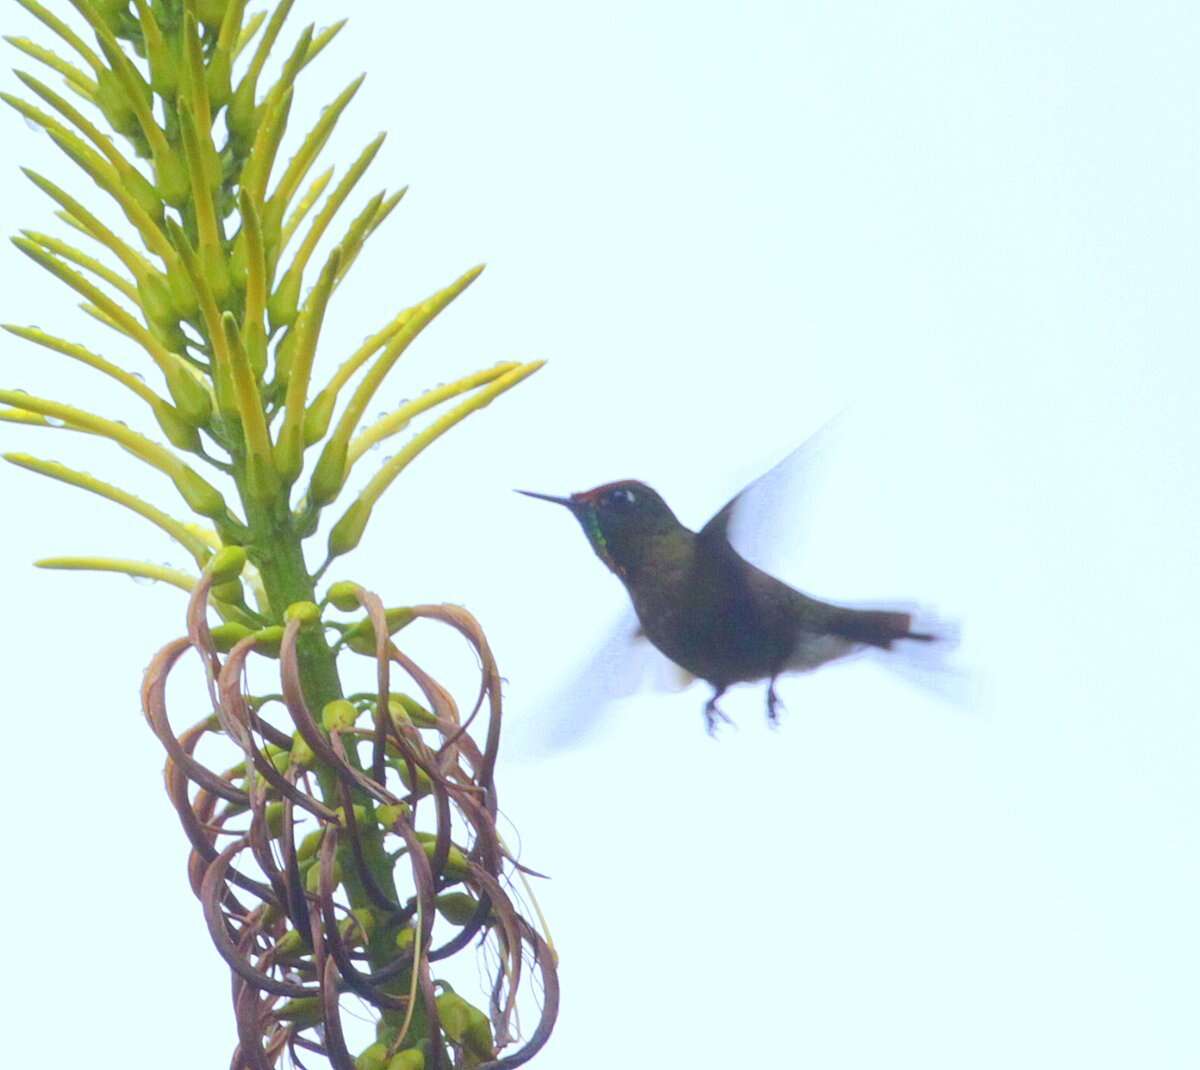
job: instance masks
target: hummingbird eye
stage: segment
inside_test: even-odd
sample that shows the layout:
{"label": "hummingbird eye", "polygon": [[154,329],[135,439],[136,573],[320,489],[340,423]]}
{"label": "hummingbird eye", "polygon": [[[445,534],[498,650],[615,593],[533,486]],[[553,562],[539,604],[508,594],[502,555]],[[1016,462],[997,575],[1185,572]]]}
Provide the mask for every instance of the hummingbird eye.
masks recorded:
{"label": "hummingbird eye", "polygon": [[636,504],[638,500],[636,495],[630,488],[620,487],[608,491],[603,497],[602,501],[605,506],[621,510],[630,508]]}

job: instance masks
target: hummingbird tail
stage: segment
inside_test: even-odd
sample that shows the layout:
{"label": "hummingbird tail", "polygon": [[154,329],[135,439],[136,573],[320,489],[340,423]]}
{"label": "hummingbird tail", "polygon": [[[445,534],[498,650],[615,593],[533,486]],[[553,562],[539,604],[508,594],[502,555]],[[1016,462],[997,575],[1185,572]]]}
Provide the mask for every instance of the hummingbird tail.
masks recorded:
{"label": "hummingbird tail", "polygon": [[931,633],[912,631],[913,615],[906,612],[867,610],[848,610],[845,617],[839,622],[838,633],[847,639],[886,650],[892,649],[893,643],[901,638],[927,642],[935,642],[939,637]]}

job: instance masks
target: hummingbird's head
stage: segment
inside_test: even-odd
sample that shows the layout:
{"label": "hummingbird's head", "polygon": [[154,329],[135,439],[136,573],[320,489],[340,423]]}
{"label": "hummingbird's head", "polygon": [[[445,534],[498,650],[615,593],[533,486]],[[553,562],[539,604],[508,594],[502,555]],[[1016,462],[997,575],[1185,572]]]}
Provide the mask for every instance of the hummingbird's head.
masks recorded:
{"label": "hummingbird's head", "polygon": [[566,498],[525,491],[519,493],[560,504],[570,509],[580,523],[594,550],[609,568],[624,578],[642,562],[648,560],[663,539],[675,536],[683,530],[675,515],[657,492],[639,481],[620,481],[602,485],[588,491],[575,493]]}

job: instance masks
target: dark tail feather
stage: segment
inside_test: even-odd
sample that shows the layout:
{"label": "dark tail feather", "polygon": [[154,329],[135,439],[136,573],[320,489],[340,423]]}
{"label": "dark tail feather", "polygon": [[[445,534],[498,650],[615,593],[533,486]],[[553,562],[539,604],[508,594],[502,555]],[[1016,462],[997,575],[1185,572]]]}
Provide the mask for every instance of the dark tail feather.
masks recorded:
{"label": "dark tail feather", "polygon": [[902,612],[847,609],[835,623],[834,630],[845,638],[887,650],[891,649],[894,642],[899,639],[907,639],[929,642],[936,641],[939,637],[930,633],[912,631],[913,614]]}

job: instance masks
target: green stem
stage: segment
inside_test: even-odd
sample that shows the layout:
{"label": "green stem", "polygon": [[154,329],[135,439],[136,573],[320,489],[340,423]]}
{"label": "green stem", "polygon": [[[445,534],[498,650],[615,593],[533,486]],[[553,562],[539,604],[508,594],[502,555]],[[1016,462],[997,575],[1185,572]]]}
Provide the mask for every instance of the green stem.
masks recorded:
{"label": "green stem", "polygon": [[[299,601],[316,601],[315,584],[304,560],[302,542],[285,502],[257,504],[252,493],[244,494],[250,536],[246,545],[248,556],[260,572],[269,602],[271,620],[281,624],[286,606]],[[297,646],[301,684],[308,707],[317,719],[326,704],[344,696],[335,656],[321,628],[302,629]],[[391,863],[385,850],[382,831],[373,820],[360,825],[364,858],[376,884],[394,900],[398,900]],[[369,907],[373,905],[357,873],[349,844],[339,846],[339,861],[352,908]],[[371,968],[378,969],[390,962],[396,954],[394,927],[378,925],[366,947]],[[336,774],[318,765],[316,771],[323,801],[333,809],[342,805]],[[354,800],[372,810],[371,800],[365,795]],[[237,466],[238,481],[244,473],[241,464]],[[352,763],[357,764],[353,751],[347,756]]]}

